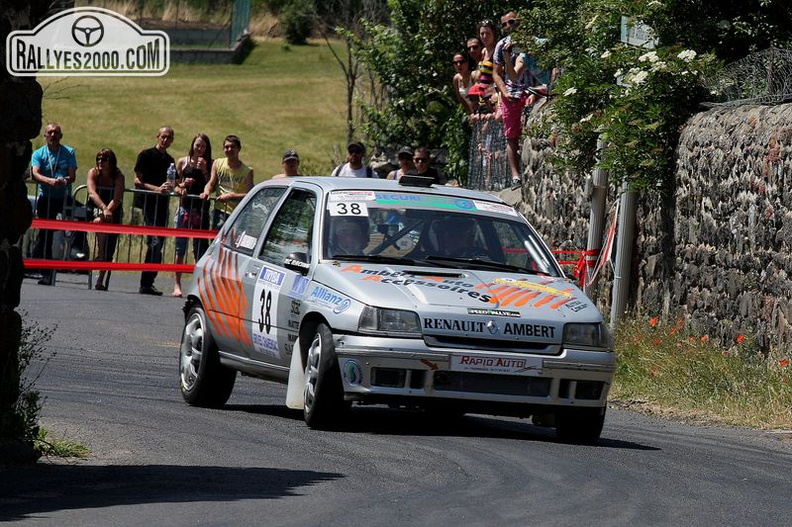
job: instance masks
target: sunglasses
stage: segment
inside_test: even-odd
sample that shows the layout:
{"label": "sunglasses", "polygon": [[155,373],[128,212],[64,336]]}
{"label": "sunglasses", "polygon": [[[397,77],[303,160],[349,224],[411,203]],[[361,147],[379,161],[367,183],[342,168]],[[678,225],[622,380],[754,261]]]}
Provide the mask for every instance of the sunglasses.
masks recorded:
{"label": "sunglasses", "polygon": [[363,153],[363,151],[359,149],[349,149],[348,152],[351,155],[362,155]]}
{"label": "sunglasses", "polygon": [[466,61],[464,60],[455,60],[451,62],[455,65],[460,65],[466,63]]}
{"label": "sunglasses", "polygon": [[424,163],[428,162],[428,158],[414,158],[414,162],[419,163]]}
{"label": "sunglasses", "polygon": [[110,161],[108,157],[97,157],[96,160],[97,163],[104,162]]}
{"label": "sunglasses", "polygon": [[476,50],[480,49],[480,46],[478,45],[472,45],[467,47],[468,50]]}
{"label": "sunglasses", "polygon": [[506,21],[501,24],[503,28],[510,27],[508,26],[513,26],[517,24],[517,19],[511,19]]}

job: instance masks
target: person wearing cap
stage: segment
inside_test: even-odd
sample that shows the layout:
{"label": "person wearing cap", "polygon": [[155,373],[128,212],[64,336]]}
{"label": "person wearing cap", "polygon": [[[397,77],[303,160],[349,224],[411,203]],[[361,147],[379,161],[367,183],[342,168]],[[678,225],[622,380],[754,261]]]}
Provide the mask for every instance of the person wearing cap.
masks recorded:
{"label": "person wearing cap", "polygon": [[335,168],[331,174],[332,177],[346,177],[369,178],[375,177],[374,173],[372,168],[364,164],[365,151],[365,147],[360,141],[353,141],[348,144],[347,149],[347,162],[339,165]]}
{"label": "person wearing cap", "polygon": [[291,177],[296,177],[300,176],[299,172],[300,160],[299,156],[296,150],[292,149],[289,149],[283,152],[282,163],[284,171],[283,173],[272,176],[272,179]]}
{"label": "person wearing cap", "polygon": [[408,146],[405,146],[398,151],[397,155],[397,159],[399,166],[399,168],[388,173],[386,179],[393,180],[399,180],[404,174],[413,174],[417,171],[413,159],[414,153],[413,149]]}

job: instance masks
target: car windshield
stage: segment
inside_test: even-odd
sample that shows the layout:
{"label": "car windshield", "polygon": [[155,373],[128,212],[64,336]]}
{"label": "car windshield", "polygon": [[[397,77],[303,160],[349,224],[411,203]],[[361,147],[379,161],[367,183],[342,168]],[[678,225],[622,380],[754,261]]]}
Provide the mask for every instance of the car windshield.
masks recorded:
{"label": "car windshield", "polygon": [[558,267],[544,245],[531,228],[527,226],[511,207],[501,204],[443,196],[404,192],[357,191],[337,191],[329,194],[326,206],[322,250],[324,258],[344,260],[377,261],[383,263],[513,271],[519,270],[551,276],[560,276]]}

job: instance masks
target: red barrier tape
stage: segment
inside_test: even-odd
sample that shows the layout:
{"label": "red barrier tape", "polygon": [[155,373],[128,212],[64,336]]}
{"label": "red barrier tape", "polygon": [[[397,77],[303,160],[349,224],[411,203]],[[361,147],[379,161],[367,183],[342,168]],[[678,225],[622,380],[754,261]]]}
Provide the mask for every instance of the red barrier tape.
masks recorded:
{"label": "red barrier tape", "polygon": [[139,235],[164,236],[213,239],[217,234],[217,230],[207,230],[164,227],[144,226],[128,225],[113,223],[103,223],[72,221],[42,219],[37,218],[32,221],[31,228],[106,233],[113,233]]}
{"label": "red barrier tape", "polygon": [[25,268],[30,269],[85,270],[99,270],[136,271],[136,272],[145,271],[181,272],[190,274],[194,272],[194,264],[165,264],[143,263],[129,263],[97,261],[70,261],[54,260],[32,259],[24,259],[23,261]]}

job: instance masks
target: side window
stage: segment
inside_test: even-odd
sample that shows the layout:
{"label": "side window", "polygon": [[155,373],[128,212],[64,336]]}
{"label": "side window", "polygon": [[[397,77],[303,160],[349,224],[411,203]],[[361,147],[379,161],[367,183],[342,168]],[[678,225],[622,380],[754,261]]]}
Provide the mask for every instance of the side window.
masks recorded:
{"label": "side window", "polygon": [[282,188],[265,188],[258,192],[241,210],[228,230],[222,240],[223,245],[231,249],[251,256],[262,233],[263,228],[275,205],[286,189]]}
{"label": "side window", "polygon": [[317,199],[313,193],[303,190],[294,190],[276,213],[259,256],[262,260],[281,266],[288,255],[293,252],[303,252],[308,254],[310,260],[311,240],[313,229]]}

